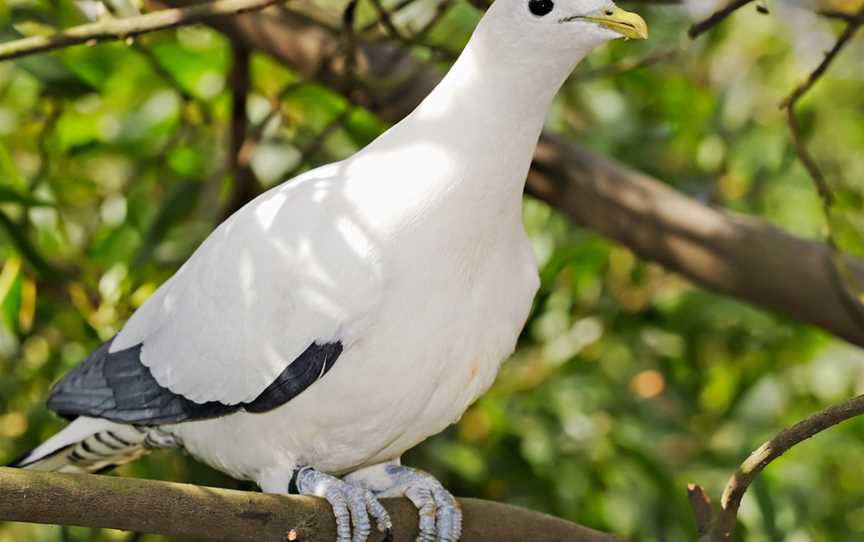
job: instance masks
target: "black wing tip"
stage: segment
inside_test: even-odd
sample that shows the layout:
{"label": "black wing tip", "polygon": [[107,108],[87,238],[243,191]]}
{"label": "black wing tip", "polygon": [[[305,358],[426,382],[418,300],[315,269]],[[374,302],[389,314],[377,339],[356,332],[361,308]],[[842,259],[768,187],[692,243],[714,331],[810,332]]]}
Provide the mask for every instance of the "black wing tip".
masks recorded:
{"label": "black wing tip", "polygon": [[90,416],[127,424],[161,425],[221,417],[243,410],[252,413],[263,413],[281,406],[301,393],[330,370],[343,351],[341,340],[322,343],[313,342],[252,402],[230,405],[217,401],[197,403],[160,385],[148,367],[140,361],[141,344],[109,354],[112,338],[97,349],[83,362],[60,380],[52,389],[47,400],[47,407],[65,419],[72,420],[79,416]]}

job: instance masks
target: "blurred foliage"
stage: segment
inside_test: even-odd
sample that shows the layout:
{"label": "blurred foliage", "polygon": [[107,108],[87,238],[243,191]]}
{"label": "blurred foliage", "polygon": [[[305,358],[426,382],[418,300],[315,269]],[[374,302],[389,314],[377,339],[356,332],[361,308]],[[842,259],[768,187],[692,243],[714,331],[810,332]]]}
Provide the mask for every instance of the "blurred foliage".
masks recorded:
{"label": "blurred foliage", "polygon": [[[697,480],[715,497],[736,465],[768,435],[824,406],[864,390],[864,358],[860,351],[801,325],[702,290],[573,224],[541,203],[526,200],[525,219],[541,264],[542,288],[516,354],[507,362],[495,386],[452,428],[409,453],[406,461],[434,472],[457,494],[512,502],[643,541],[692,541],[694,528],[685,493],[686,483]],[[41,403],[50,385],[122,326],[131,313],[188,257],[221,217],[234,175],[227,154],[231,115],[231,44],[216,32],[197,26],[145,36],[134,42],[81,46],[0,65],[0,458],[12,460],[63,426]],[[838,29],[808,9],[779,3],[764,17],[748,7],[696,43],[684,38],[684,28],[708,9],[696,1],[682,6],[638,6],[653,30],[648,43],[611,43],[588,58],[565,86],[549,118],[550,126],[710,203],[757,216],[801,236],[820,238],[825,224],[813,186],[794,155],[779,101],[818,61]],[[800,446],[771,466],[745,498],[739,538],[759,542],[864,540],[864,471],[860,466],[864,420],[853,420]],[[249,131],[261,135],[249,163],[263,189],[306,169],[353,153],[387,127],[373,115],[257,53],[251,63],[252,92],[248,95]],[[805,136],[830,179],[838,200],[832,221],[843,249],[864,255],[864,43],[854,42],[801,106]],[[0,4],[0,40],[82,22],[71,0],[10,0]],[[119,470],[120,474],[246,488],[175,451],[163,451]],[[463,46],[480,13],[468,2],[456,0],[416,48],[417,54],[447,56]],[[0,526],[0,541],[158,540],[111,531],[10,524]],[[430,18],[435,2],[416,0],[398,24]],[[674,53],[649,66],[621,71],[616,68],[667,51]],[[357,14],[369,21],[375,11],[363,0]]]}

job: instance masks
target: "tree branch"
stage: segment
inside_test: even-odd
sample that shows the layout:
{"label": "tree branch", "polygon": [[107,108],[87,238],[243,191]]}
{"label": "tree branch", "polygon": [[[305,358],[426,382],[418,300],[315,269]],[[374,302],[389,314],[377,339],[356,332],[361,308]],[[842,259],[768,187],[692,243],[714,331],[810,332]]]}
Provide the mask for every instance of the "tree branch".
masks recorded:
{"label": "tree branch", "polygon": [[[845,308],[843,296],[835,289],[831,251],[825,244],[799,239],[764,222],[707,206],[642,173],[636,172],[547,131],[541,138],[527,186],[529,192],[569,215],[574,221],[618,241],[646,259],[657,261],[700,285],[770,309],[820,327],[855,344],[864,346],[864,331]],[[264,51],[296,69],[302,76],[314,79],[340,92],[350,87],[354,102],[368,107],[386,121],[396,122],[413,110],[443,76],[440,71],[389,42],[358,43],[356,77],[348,78],[337,56],[341,42],[337,33],[285,10],[270,10],[263,13],[215,20],[210,23],[235,41]],[[851,276],[864,284],[864,262],[847,256],[843,261]],[[183,5],[191,0],[163,0],[172,5]]]}
{"label": "tree branch", "polygon": [[858,13],[852,13],[836,10],[819,10],[818,14],[827,18],[841,20],[850,23],[864,24],[864,14]]}
{"label": "tree branch", "polygon": [[823,75],[840,52],[851,40],[864,21],[864,4],[858,12],[852,15],[841,35],[820,63],[809,76],[806,81],[794,89],[779,107],[786,109],[788,123],[796,155],[808,172],[817,190],[825,217],[826,231],[826,242],[831,254],[832,274],[834,278],[834,285],[850,317],[856,321],[860,328],[864,329],[864,307],[861,300],[862,288],[861,281],[849,273],[843,258],[843,254],[836,241],[832,224],[832,211],[834,204],[834,196],[827,179],[810,153],[802,135],[796,112],[796,105]]}
{"label": "tree branch", "polygon": [[794,89],[790,94],[781,104],[781,108],[792,109],[797,103],[812,87],[823,75],[839,53],[854,36],[857,31],[864,22],[864,6],[862,6],[857,13],[853,14],[846,27],[831,49],[826,53],[824,58],[813,72],[809,76],[806,81]]}
{"label": "tree branch", "polygon": [[705,32],[709,30],[724,20],[735,11],[753,1],[754,0],[732,0],[729,4],[714,13],[707,18],[691,26],[688,32],[688,36],[693,40]]}
{"label": "tree branch", "polygon": [[[0,468],[0,520],[109,528],[209,540],[275,542],[290,540],[309,542],[336,540],[335,522],[329,507],[323,500],[308,497],[275,495],[148,480],[91,475],[61,474]],[[499,542],[549,542],[565,540],[572,542],[622,542],[618,538],[543,514],[503,504],[472,499],[461,499],[465,520],[462,542],[494,541]],[[383,502],[393,518],[395,542],[414,540],[417,533],[417,510],[405,499],[388,499]],[[381,536],[375,533],[369,542],[380,542]]]}
{"label": "tree branch", "polygon": [[78,44],[112,40],[121,40],[149,32],[195,23],[215,16],[241,13],[261,9],[286,0],[217,0],[211,3],[200,4],[178,9],[169,9],[127,18],[111,18],[70,28],[54,34],[42,36],[32,36],[0,44],[0,61],[7,60]]}
{"label": "tree branch", "polygon": [[[851,418],[864,414],[864,394],[823,410],[782,431],[773,438],[763,444],[748,457],[731,477],[722,495],[719,512],[712,520],[710,509],[710,503],[700,487],[691,485],[690,490],[691,503],[702,535],[698,542],[727,542],[731,537],[737,523],[737,513],[744,494],[752,482],[766,466],[794,446],[825,430]],[[705,533],[706,524],[710,526]]]}

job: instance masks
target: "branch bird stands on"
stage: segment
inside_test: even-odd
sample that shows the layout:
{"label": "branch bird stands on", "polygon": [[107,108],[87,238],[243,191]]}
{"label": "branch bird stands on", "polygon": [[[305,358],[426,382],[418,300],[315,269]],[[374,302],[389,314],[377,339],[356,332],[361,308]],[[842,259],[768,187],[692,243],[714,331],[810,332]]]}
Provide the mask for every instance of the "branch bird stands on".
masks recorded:
{"label": "branch bird stands on", "polygon": [[66,428],[14,464],[22,468],[66,472],[93,472],[135,459],[155,448],[181,446],[195,457],[239,479],[255,481],[266,493],[294,492],[327,499],[336,517],[337,542],[366,542],[373,529],[387,533],[393,524],[379,498],[407,497],[419,511],[419,542],[455,542],[462,532],[462,511],[454,498],[433,476],[400,464],[402,453],[451,424],[491,385],[502,361],[513,351],[540,282],[532,248],[522,225],[521,202],[527,174],[551,99],[579,61],[594,48],[614,38],[646,39],[648,29],[642,18],[605,0],[497,0],[488,10],[450,72],[413,113],[350,158],[311,171],[266,192],[233,214],[210,235],[190,259],[135,312],[123,329],[53,387],[47,406],[72,421]]}

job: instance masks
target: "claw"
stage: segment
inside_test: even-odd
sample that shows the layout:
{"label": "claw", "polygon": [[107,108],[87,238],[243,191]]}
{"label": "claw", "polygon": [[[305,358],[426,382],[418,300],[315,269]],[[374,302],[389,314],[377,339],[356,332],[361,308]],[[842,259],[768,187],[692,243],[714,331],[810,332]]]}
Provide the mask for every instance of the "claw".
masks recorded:
{"label": "claw", "polygon": [[351,474],[345,479],[356,485],[365,487],[373,492],[376,497],[386,497],[403,496],[409,499],[418,510],[420,533],[415,542],[458,542],[462,532],[462,511],[456,499],[432,476],[424,472],[396,464],[391,463],[373,466]]}
{"label": "claw", "polygon": [[391,540],[392,522],[389,515],[373,493],[367,489],[344,481],[309,467],[302,467],[297,470],[294,478],[297,491],[303,495],[322,497],[331,505],[336,522],[337,532],[337,542],[367,542],[372,529],[369,515],[375,519],[377,529],[386,535],[386,540]]}

